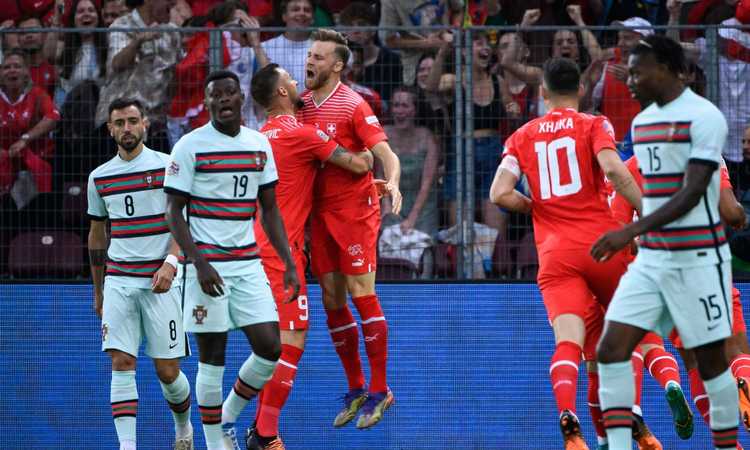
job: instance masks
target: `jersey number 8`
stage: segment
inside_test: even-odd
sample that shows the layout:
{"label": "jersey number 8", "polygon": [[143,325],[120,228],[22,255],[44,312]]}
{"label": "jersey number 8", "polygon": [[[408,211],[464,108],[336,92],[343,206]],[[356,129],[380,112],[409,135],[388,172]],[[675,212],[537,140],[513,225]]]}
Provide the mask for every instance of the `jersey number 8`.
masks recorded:
{"label": "jersey number 8", "polygon": [[[582,184],[579,166],[576,155],[575,140],[570,137],[561,137],[550,142],[549,144],[545,142],[536,142],[534,145],[538,160],[540,180],[540,191],[542,200],[549,199],[553,196],[558,197],[573,195],[581,190]],[[561,174],[559,165],[558,154],[558,150],[564,150],[567,157],[570,180],[567,184],[561,185]]]}

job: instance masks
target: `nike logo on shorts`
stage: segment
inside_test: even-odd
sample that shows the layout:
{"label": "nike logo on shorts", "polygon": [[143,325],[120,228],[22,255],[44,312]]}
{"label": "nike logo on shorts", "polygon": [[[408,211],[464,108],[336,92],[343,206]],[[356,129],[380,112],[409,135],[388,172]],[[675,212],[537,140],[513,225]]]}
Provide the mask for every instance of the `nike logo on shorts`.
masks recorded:
{"label": "nike logo on shorts", "polygon": [[176,347],[179,344],[170,344],[169,347],[170,350]]}
{"label": "nike logo on shorts", "polygon": [[718,323],[712,326],[709,326],[707,327],[708,331],[711,331],[717,328],[720,324],[721,323]]}

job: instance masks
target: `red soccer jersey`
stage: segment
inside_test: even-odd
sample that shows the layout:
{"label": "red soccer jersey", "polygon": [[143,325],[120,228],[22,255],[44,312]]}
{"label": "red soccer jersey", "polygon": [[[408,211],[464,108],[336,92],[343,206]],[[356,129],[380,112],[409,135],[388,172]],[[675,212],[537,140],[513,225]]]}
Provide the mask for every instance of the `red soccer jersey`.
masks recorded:
{"label": "red soccer jersey", "polygon": [[[290,244],[302,248],[304,244],[304,227],[312,207],[313,185],[320,162],[328,160],[337,146],[336,142],[324,133],[309,125],[302,125],[292,115],[270,117],[261,130],[268,138],[271,145],[278,174],[279,181],[275,189],[277,200]],[[283,266],[262,227],[260,221],[255,221],[255,237],[265,264],[279,264],[279,268],[283,271]]]}
{"label": "red soccer jersey", "polygon": [[[634,216],[635,210],[629,202],[621,196],[615,194],[612,199],[611,206],[613,215],[618,222],[625,224],[632,222]],[[643,177],[639,170],[636,157],[632,156],[624,163],[635,180],[640,190],[643,191]],[[727,189],[732,189],[729,173],[725,165],[720,166],[720,190]]]}
{"label": "red soccer jersey", "polygon": [[39,66],[32,66],[29,68],[30,76],[34,85],[43,88],[52,98],[54,95],[56,80],[56,71],[54,66],[46,62],[42,62]]}
{"label": "red soccer jersey", "polygon": [[615,149],[614,133],[607,117],[579,113],[572,109],[554,109],[544,116],[529,122],[514,133],[506,142],[504,156],[516,158],[521,173],[526,174],[531,193],[533,222],[536,244],[540,257],[551,250],[566,249],[577,249],[589,246],[602,234],[619,226],[611,214],[607,200],[604,174],[596,159],[596,155],[601,149]]}
{"label": "red soccer jersey", "polygon": [[[7,149],[44,118],[57,121],[61,117],[51,99],[42,88],[34,86],[20,97],[15,103],[11,103],[4,93],[0,90],[0,149]],[[38,155],[44,157],[52,156],[53,142],[47,137],[41,137],[30,143],[29,147]]]}
{"label": "red soccer jersey", "polygon": [[[339,83],[333,91],[320,105],[316,105],[312,96],[312,91],[305,92],[302,97],[306,106],[297,113],[297,118],[306,124],[310,124],[325,132],[334,139],[343,147],[353,152],[361,152],[387,139],[382,127],[368,104],[355,92],[343,83]],[[372,172],[363,177],[327,163],[320,172],[315,184],[315,205],[317,210],[337,210],[355,207],[359,204],[378,201],[372,182]]]}

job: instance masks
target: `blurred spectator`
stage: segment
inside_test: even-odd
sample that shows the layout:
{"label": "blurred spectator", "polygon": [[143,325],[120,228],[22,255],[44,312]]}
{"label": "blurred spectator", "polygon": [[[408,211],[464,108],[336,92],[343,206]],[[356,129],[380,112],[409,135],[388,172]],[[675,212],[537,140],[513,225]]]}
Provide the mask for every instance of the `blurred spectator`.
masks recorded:
{"label": "blurred spectator", "polygon": [[590,80],[598,80],[587,84],[587,94],[590,94],[593,107],[609,118],[615,130],[616,141],[621,142],[628,131],[633,118],[640,112],[641,108],[638,102],[632,96],[626,84],[628,75],[627,62],[630,51],[636,46],[639,40],[654,33],[650,23],[645,19],[638,17],[633,17],[622,22],[613,22],[613,26],[622,27],[618,32],[617,46],[613,49],[603,53],[602,59],[609,57],[606,61],[599,60],[593,62],[583,78]]}
{"label": "blurred spectator", "polygon": [[369,105],[377,117],[382,119],[383,111],[383,103],[380,94],[375,90],[361,84],[359,82],[364,71],[363,63],[364,55],[364,49],[358,44],[353,42],[348,45],[351,52],[351,57],[349,62],[344,69],[341,80],[362,97]]}
{"label": "blurred spectator", "polygon": [[[56,81],[56,72],[55,68],[46,58],[43,50],[45,35],[40,32],[22,32],[18,34],[18,43],[20,47],[28,56],[30,76],[35,85],[43,88],[51,97],[54,96]],[[27,17],[18,22],[17,27],[22,29],[37,28],[42,28],[43,26],[39,18],[33,17]]]}
{"label": "blurred spectator", "polygon": [[519,33],[507,32],[500,37],[497,48],[497,54],[501,73],[497,74],[502,77],[502,81],[511,98],[505,105],[507,115],[501,122],[500,128],[501,136],[505,137],[510,135],[516,129],[531,119],[537,117],[538,103],[538,88],[541,83],[541,69],[527,64],[530,52],[526,44]]}
{"label": "blurred spectator", "polygon": [[[176,32],[134,31],[112,31],[109,35],[106,82],[102,89],[96,117],[97,124],[103,124],[107,118],[107,107],[112,100],[126,95],[140,100],[146,109],[146,115],[150,122],[148,144],[150,148],[162,151],[168,151],[168,145],[166,129],[166,114],[169,103],[169,88],[180,52],[180,34]],[[119,18],[112,24],[112,28],[127,28],[140,29],[154,27],[176,27],[170,23],[170,10],[174,4],[174,0],[140,0],[140,5],[128,14]]]}
{"label": "blurred spectator", "polygon": [[282,34],[261,44],[269,62],[277,63],[286,70],[298,83],[303,84],[305,79],[305,62],[311,43],[310,38],[311,30],[300,30],[300,28],[311,27],[313,22],[313,12],[314,6],[311,0],[283,0],[280,5],[282,13],[282,21],[288,30]]}
{"label": "blurred spectator", "polygon": [[129,13],[129,10],[125,4],[125,0],[102,0],[101,19],[102,27],[110,27],[115,20]]}
{"label": "blurred spectator", "polygon": [[[363,62],[363,74],[359,77],[358,82],[377,91],[386,103],[390,101],[392,88],[402,84],[402,78],[403,70],[399,56],[393,52],[377,44],[375,38],[376,30],[354,30],[345,32],[349,42],[359,44],[364,49]],[[355,1],[342,10],[339,19],[339,25],[349,27],[374,27],[379,25],[374,6],[364,2]]]}
{"label": "blurred spectator", "polygon": [[[435,185],[439,160],[439,148],[435,135],[428,129],[416,124],[417,104],[417,93],[414,87],[398,87],[393,92],[392,105],[390,111],[393,123],[384,127],[389,139],[389,143],[401,162],[401,183],[400,187],[403,197],[401,214],[395,218],[404,235],[414,228],[431,236],[438,232],[438,213],[437,192]],[[384,217],[384,226],[394,222],[394,218]],[[384,216],[390,215],[390,204],[386,203],[387,207],[383,209]]]}
{"label": "blurred spectator", "polygon": [[416,78],[416,90],[418,94],[418,103],[417,124],[421,126],[425,126],[440,138],[443,150],[453,147],[453,115],[452,94],[439,87],[438,91],[433,92],[427,89],[427,83],[431,73],[435,60],[435,55],[432,53],[425,53],[419,61]]}
{"label": "blurred spectator", "polygon": [[51,99],[44,90],[32,84],[28,66],[24,53],[17,50],[11,50],[6,53],[0,74],[0,193],[7,193],[13,186],[17,179],[19,172],[25,170],[31,173],[37,192],[50,192],[52,185],[52,174],[51,165],[45,160],[51,156],[53,144],[49,136],[60,116]]}
{"label": "blurred spectator", "polygon": [[[62,105],[67,95],[76,85],[85,80],[91,80],[101,83],[106,72],[107,38],[105,33],[83,32],[67,32],[62,35],[62,45],[53,45],[54,55],[49,55],[56,61],[60,71],[60,81],[55,98],[56,104]],[[69,17],[66,27],[82,29],[102,27],[101,22],[93,0],[75,0],[72,5],[73,13]],[[55,44],[60,43],[59,33],[49,31],[47,40]],[[59,11],[56,7],[52,22],[53,27],[61,27]]]}
{"label": "blurred spectator", "polygon": [[[729,127],[727,141],[723,153],[733,181],[737,179],[737,173],[742,162],[742,137],[745,127],[750,121],[750,30],[745,26],[750,25],[750,0],[742,0],[736,4],[735,16],[721,22],[724,27],[718,28],[718,61],[712,57],[715,53],[704,38],[697,38],[694,44],[682,43],[689,58],[704,69],[715,68],[718,62],[718,107],[726,117]],[[670,25],[678,20],[679,13],[670,2]],[[679,38],[678,33],[674,30],[669,30],[670,37]]]}
{"label": "blurred spectator", "polygon": [[[474,200],[481,213],[481,222],[501,232],[505,231],[506,217],[498,207],[489,201],[489,190],[497,168],[502,150],[502,141],[499,133],[500,125],[506,114],[504,106],[512,100],[507,91],[503,92],[500,77],[491,73],[490,64],[492,53],[485,33],[478,32],[473,35],[472,51],[472,78],[474,161]],[[443,73],[447,55],[453,47],[447,41],[438,52],[427,82],[427,90],[434,93],[441,92],[452,94],[455,90],[455,75]],[[457,191],[456,172],[456,155],[454,151],[448,151],[446,157],[446,165],[444,181],[444,196],[449,202],[449,223],[453,224],[455,219]]]}
{"label": "blurred spectator", "polygon": [[[380,27],[426,27],[438,25],[450,25],[451,13],[462,13],[464,3],[460,0],[437,0],[426,2],[422,0],[381,0],[381,6]],[[405,85],[414,85],[417,65],[423,52],[441,48],[446,41],[453,42],[452,33],[445,31],[423,30],[379,30],[380,39],[388,47],[400,51],[403,68],[403,80]]]}

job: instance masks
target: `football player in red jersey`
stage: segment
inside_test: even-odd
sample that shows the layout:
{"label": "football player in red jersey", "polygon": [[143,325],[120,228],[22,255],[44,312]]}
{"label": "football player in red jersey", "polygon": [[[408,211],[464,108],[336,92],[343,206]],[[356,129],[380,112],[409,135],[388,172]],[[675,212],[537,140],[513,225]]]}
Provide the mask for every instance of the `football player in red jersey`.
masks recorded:
{"label": "football player in red jersey", "polygon": [[[357,177],[333,164],[326,164],[316,178],[311,238],[312,268],[322,287],[329,331],[347,376],[350,391],[344,397],[344,407],[334,420],[334,426],[342,426],[352,420],[361,407],[362,411],[357,423],[357,428],[368,428],[380,421],[384,412],[394,401],[386,381],[387,341],[388,328],[375,289],[376,251],[380,220],[379,196],[370,172],[364,177]],[[387,138],[377,118],[365,101],[341,81],[341,75],[351,54],[344,36],[334,30],[320,29],[312,34],[313,43],[308,53],[305,85],[308,90],[303,96],[304,106],[297,115],[301,122],[313,125],[325,132],[345,148],[357,152],[369,148],[383,164],[386,180],[384,188],[391,198],[395,215],[400,211],[401,195],[399,190],[400,162],[387,143]],[[366,391],[358,349],[359,341],[356,323],[347,304],[347,290],[360,315],[371,372],[370,389]]]}
{"label": "football player in red jersey", "polygon": [[[587,252],[600,230],[614,230],[620,226],[612,217],[606,197],[605,174],[612,182],[616,191],[640,209],[640,191],[615,150],[614,130],[606,117],[584,114],[577,111],[581,91],[579,70],[574,61],[564,58],[553,58],[545,64],[541,92],[547,107],[547,114],[524,125],[507,140],[503,159],[493,182],[490,195],[493,202],[507,209],[532,214],[535,238],[540,260],[538,282],[555,336],[556,348],[550,367],[550,375],[560,415],[560,427],[568,450],[587,449],[575,411],[576,385],[582,352],[588,361],[595,361],[595,339],[588,339],[585,318],[591,309],[606,307],[629,261],[627,254],[621,253],[604,265],[596,264]],[[531,199],[516,191],[515,187],[522,174],[526,175],[531,193]]]}
{"label": "football player in red jersey", "polygon": [[333,164],[360,176],[367,174],[372,168],[373,157],[370,151],[353,153],[342,148],[324,132],[310,125],[303,125],[295,119],[295,112],[301,101],[297,91],[297,83],[288,72],[276,64],[269,64],[253,76],[251,91],[255,102],[265,108],[268,119],[262,130],[271,144],[279,178],[276,195],[298,272],[300,288],[298,297],[290,300],[283,283],[284,263],[274,250],[259,223],[254,227],[265,271],[269,279],[278,309],[282,348],[281,356],[272,378],[260,394],[255,426],[246,435],[247,448],[252,450],[271,449],[279,450],[284,448],[278,433],[279,416],[291,390],[299,361],[303,353],[308,326],[308,301],[304,270],[308,263],[304,251],[304,228],[312,208],[314,179],[321,163]]}

